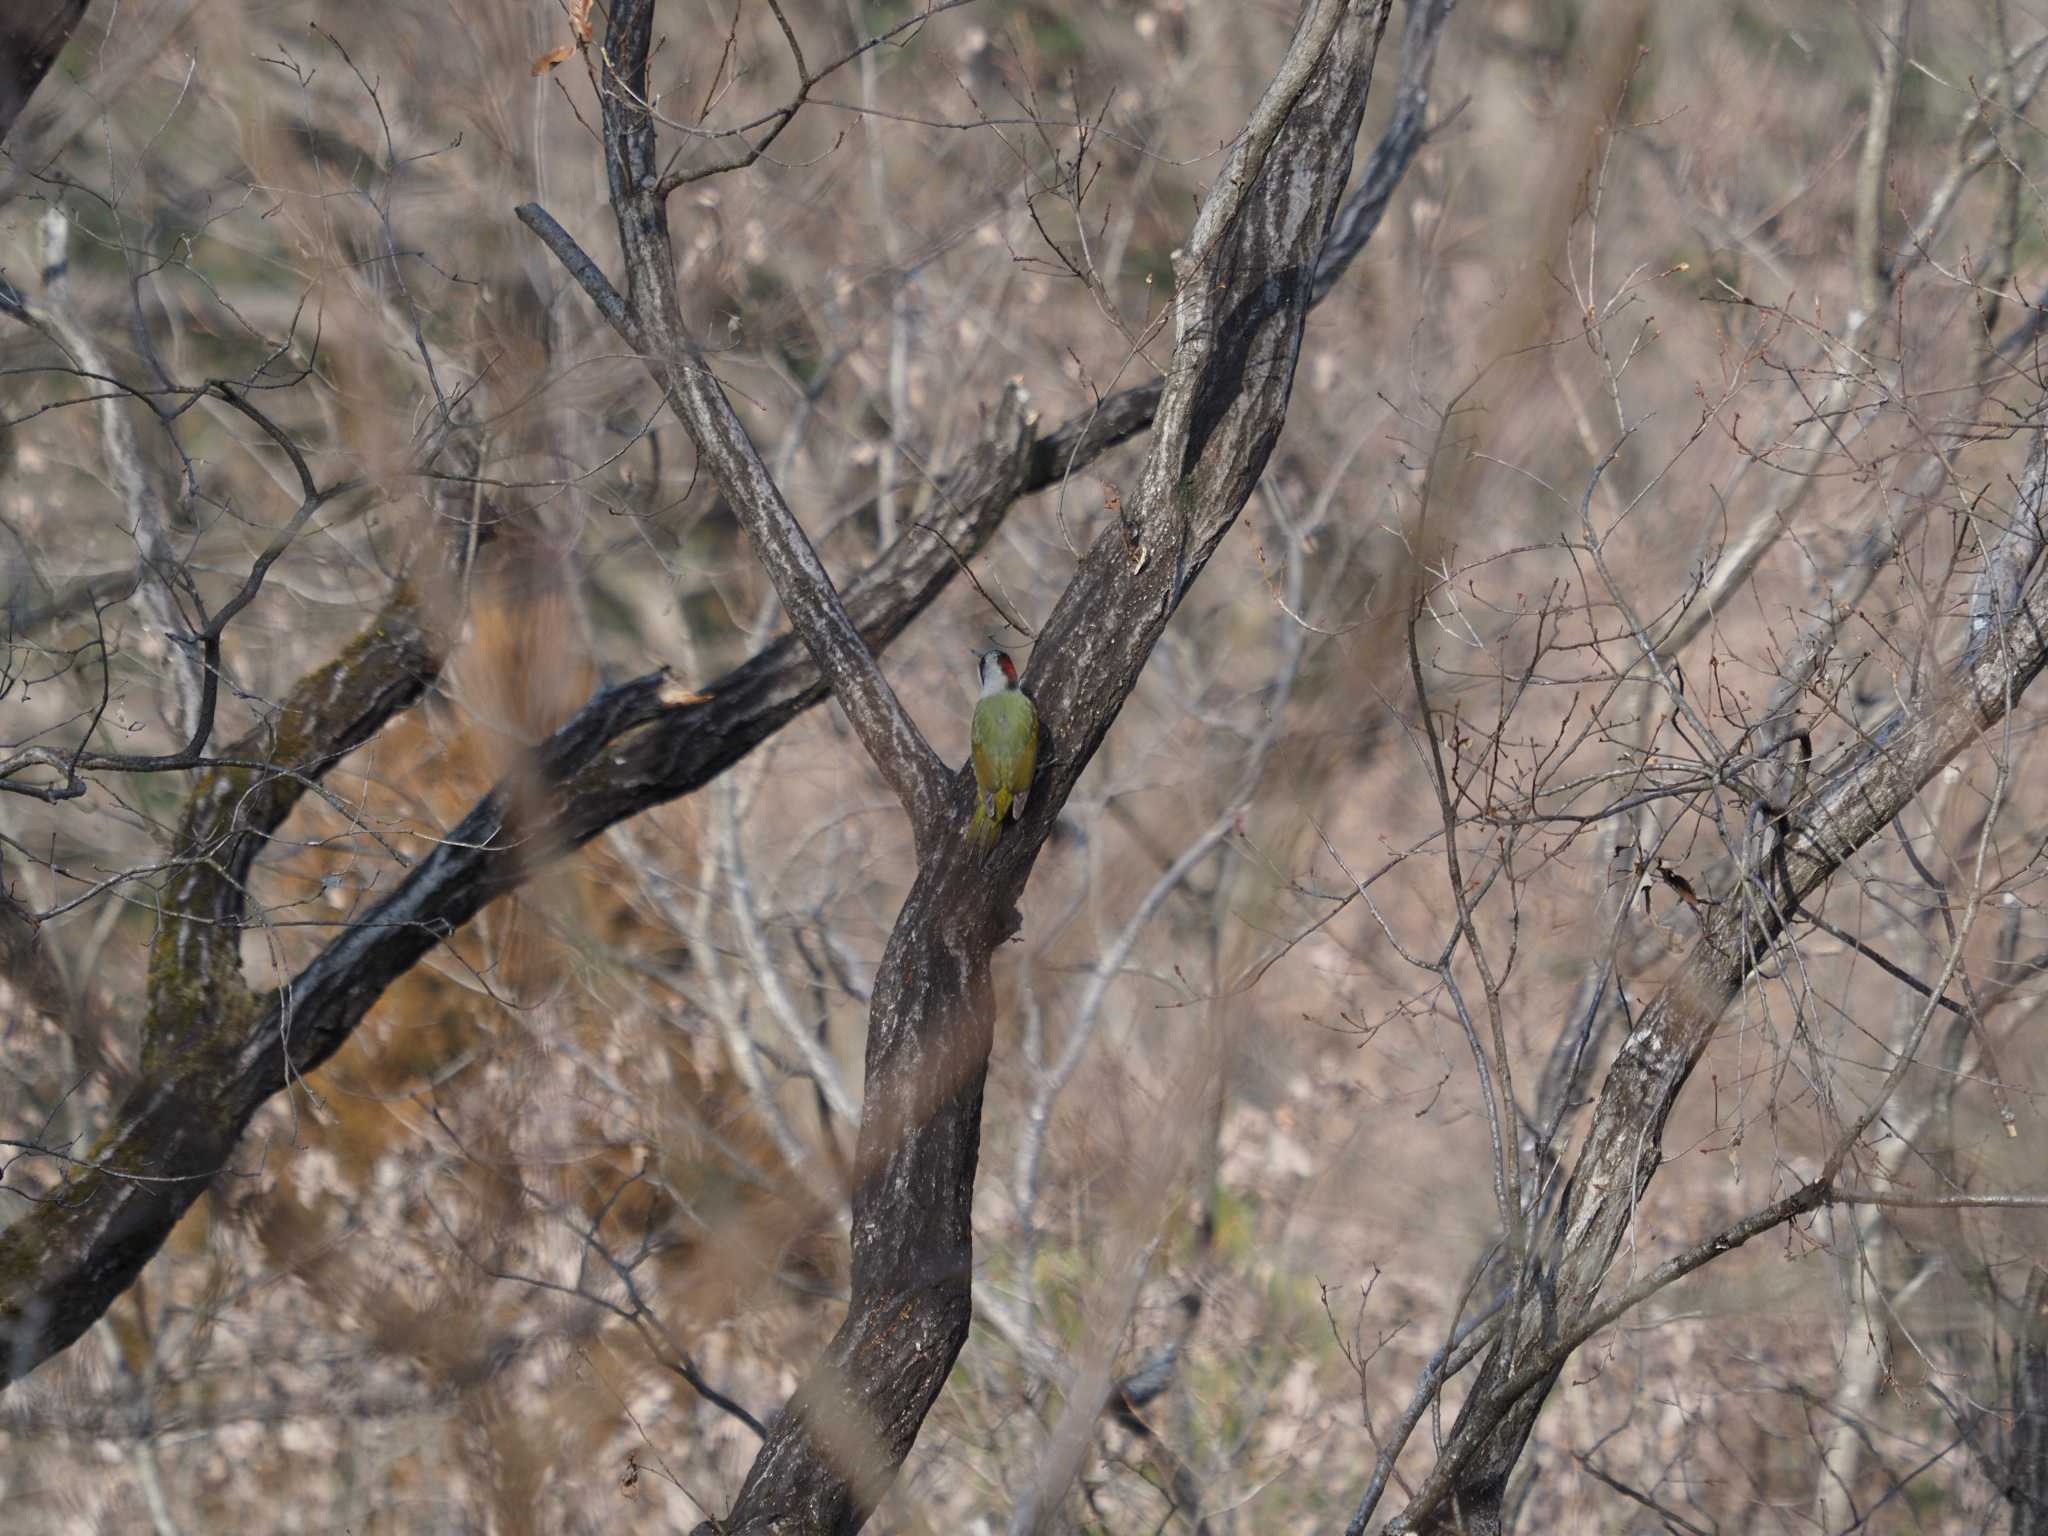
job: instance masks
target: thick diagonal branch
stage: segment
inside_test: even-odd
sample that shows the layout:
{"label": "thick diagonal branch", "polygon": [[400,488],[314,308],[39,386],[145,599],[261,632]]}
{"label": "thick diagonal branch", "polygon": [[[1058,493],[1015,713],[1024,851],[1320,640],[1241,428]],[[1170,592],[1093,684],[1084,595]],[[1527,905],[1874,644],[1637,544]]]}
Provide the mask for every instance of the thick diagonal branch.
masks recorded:
{"label": "thick diagonal branch", "polygon": [[1201,284],[1167,379],[1152,454],[1131,515],[1140,543],[1114,525],[1096,540],[1040,636],[1028,678],[1050,743],[1024,819],[1004,834],[986,865],[953,839],[926,858],[881,959],[868,1033],[866,1106],[856,1161],[850,1297],[845,1322],[765,1442],[720,1532],[852,1532],[860,1527],[901,1466],[967,1335],[972,1221],[982,1095],[994,1022],[989,957],[1015,924],[1015,905],[1044,839],[1132,689],[1174,609],[1244,506],[1284,421],[1316,266],[1349,164],[1387,6],[1324,1],[1305,19],[1244,144],[1212,191],[1187,263]]}
{"label": "thick diagonal branch", "polygon": [[[921,851],[934,839],[950,800],[950,773],[903,709],[816,553],[684,323],[676,288],[675,257],[668,226],[668,190],[661,186],[655,117],[649,107],[648,68],[655,0],[623,0],[613,7],[602,54],[606,64],[599,80],[607,173],[625,261],[625,294],[621,302],[588,261],[570,265],[607,320],[643,356],[696,445],[700,459],[742,524],[795,629],[808,647],[868,753],[905,808]],[[538,210],[520,211],[531,225]]]}
{"label": "thick diagonal branch", "polygon": [[[240,950],[249,921],[249,876],[258,856],[313,784],[422,696],[444,662],[447,639],[418,589],[401,582],[364,630],[334,660],[301,678],[271,717],[231,744],[187,794],[177,825],[172,866],[158,895],[159,922],[150,962],[140,1078],[62,1188],[0,1234],[0,1386],[14,1380],[78,1338],[133,1281],[179,1219],[224,1167],[255,1111],[290,1080],[280,1059],[297,1022],[290,992],[265,997],[248,988]],[[460,433],[441,446],[437,462],[467,478],[480,467],[474,433]]]}

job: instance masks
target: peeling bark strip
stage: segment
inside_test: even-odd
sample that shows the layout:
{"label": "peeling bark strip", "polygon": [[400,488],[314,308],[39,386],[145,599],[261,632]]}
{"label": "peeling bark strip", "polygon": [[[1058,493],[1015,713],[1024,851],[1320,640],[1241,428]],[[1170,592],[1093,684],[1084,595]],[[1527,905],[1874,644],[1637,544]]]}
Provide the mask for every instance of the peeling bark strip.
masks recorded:
{"label": "peeling bark strip", "polygon": [[[256,1112],[291,1079],[327,1061],[387,989],[435,945],[538,870],[624,820],[704,786],[825,696],[823,676],[796,636],[787,634],[683,704],[665,671],[602,691],[474,809],[389,895],[274,994],[248,994],[238,974],[209,999],[188,988],[182,1007],[167,992],[154,1007],[157,1037],[206,1043],[213,1066],[147,1078],[124,1102],[88,1155],[93,1163],[62,1204],[39,1207],[0,1234],[0,1388],[72,1344],[121,1295],[229,1158]],[[940,482],[926,525],[909,529],[847,589],[844,608],[870,650],[886,648],[985,544],[1018,497],[1046,488],[1152,424],[1166,386],[1158,381],[1128,390],[1036,437],[1015,400],[996,410],[984,443]],[[428,686],[440,659],[432,646],[380,623],[293,695],[349,687],[362,709],[304,714],[300,758],[273,743],[277,775],[256,771],[243,799],[201,782],[188,813],[187,836],[224,840],[251,859],[308,783]],[[1436,43],[1451,6],[1434,0],[1407,13],[1397,111],[1315,260],[1312,302],[1327,293],[1364,244],[1421,141]],[[1277,199],[1312,182],[1321,208],[1345,172],[1350,138],[1319,156],[1311,136],[1283,136],[1270,174],[1293,179],[1260,195]],[[1070,677],[1104,627],[1062,604],[1068,661],[1033,674],[1060,683],[1072,720],[1119,707],[1124,693],[1091,694]],[[1180,595],[1154,571],[1127,606],[1143,610],[1153,639]],[[572,251],[601,285],[604,279],[545,212],[529,205],[518,214],[560,257]],[[1028,870],[1021,830],[1003,840],[1019,864],[999,876],[1012,899]],[[1115,588],[1117,551],[1097,550],[1088,580]],[[979,1127],[979,1076],[971,1105],[957,1088],[946,1109]],[[1345,52],[1342,91],[1363,94],[1365,66]],[[1062,801],[1084,761],[1042,763],[1040,775],[1062,772]],[[1054,820],[1042,809],[1027,846],[1034,850]],[[607,319],[624,301],[592,294]],[[183,898],[204,927],[202,892]],[[973,1000],[972,969],[954,979]],[[944,911],[944,890],[920,898]],[[1249,273],[1250,257],[1222,253]]]}

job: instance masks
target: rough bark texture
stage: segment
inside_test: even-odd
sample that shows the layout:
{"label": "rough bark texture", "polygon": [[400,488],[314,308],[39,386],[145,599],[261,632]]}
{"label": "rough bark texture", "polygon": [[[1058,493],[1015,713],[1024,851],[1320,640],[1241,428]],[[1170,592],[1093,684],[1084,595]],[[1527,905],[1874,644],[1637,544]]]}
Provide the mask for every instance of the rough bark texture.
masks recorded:
{"label": "rough bark texture", "polygon": [[2012,1421],[2004,1491],[2013,1506],[2011,1536],[2044,1536],[2048,1531],[2048,1270],[2037,1265],[2032,1268],[2015,1332],[2012,1396]]}

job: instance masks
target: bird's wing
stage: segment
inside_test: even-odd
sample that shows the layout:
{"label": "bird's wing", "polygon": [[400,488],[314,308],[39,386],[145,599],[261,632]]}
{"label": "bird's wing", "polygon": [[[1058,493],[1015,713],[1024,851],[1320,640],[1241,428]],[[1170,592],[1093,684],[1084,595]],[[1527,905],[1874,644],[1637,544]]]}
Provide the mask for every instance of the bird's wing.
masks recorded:
{"label": "bird's wing", "polygon": [[995,722],[990,711],[982,705],[978,705],[972,718],[971,739],[972,759],[978,786],[984,793],[994,788],[995,767],[992,758],[994,747],[993,737]]}
{"label": "bird's wing", "polygon": [[1022,749],[1018,752],[1012,787],[1014,793],[1022,794],[1030,788],[1034,775],[1039,739],[1039,720],[1034,706],[1023,695],[1018,694],[1024,708]]}

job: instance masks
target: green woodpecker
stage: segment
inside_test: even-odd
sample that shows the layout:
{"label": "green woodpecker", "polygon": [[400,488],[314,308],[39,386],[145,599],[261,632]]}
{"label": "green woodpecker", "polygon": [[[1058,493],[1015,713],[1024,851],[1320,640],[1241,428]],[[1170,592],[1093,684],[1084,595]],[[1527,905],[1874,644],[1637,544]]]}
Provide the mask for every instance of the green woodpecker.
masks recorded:
{"label": "green woodpecker", "polygon": [[1035,767],[1039,734],[1038,715],[1030,699],[1019,690],[1016,669],[1009,655],[999,650],[983,654],[979,661],[981,692],[973,717],[971,739],[977,790],[976,810],[966,834],[968,841],[985,853],[993,847],[1005,819],[1022,817]]}

